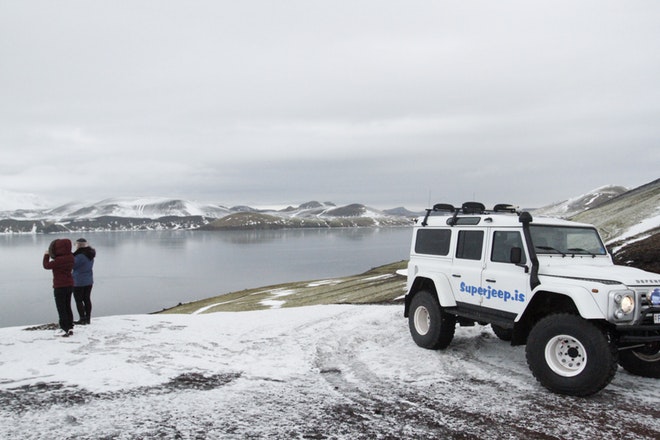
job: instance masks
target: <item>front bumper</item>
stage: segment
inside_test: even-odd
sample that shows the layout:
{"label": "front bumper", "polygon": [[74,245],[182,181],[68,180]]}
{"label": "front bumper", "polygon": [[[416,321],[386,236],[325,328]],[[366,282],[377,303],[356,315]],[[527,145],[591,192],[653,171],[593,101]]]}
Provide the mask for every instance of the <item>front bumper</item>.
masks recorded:
{"label": "front bumper", "polygon": [[617,326],[616,328],[617,340],[620,345],[640,344],[645,344],[657,342],[660,342],[660,325],[644,325],[622,326]]}

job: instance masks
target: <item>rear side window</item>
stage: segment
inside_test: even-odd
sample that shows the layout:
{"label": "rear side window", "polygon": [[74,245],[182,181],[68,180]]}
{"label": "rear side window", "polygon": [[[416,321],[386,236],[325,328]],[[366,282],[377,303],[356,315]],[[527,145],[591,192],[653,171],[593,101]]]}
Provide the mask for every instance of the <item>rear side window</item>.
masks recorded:
{"label": "rear side window", "polygon": [[419,254],[425,254],[445,256],[449,254],[451,235],[451,230],[445,229],[419,229],[417,232],[415,246],[415,252]]}
{"label": "rear side window", "polygon": [[484,231],[459,231],[456,255],[457,258],[473,260],[480,260],[482,253],[484,235]]}

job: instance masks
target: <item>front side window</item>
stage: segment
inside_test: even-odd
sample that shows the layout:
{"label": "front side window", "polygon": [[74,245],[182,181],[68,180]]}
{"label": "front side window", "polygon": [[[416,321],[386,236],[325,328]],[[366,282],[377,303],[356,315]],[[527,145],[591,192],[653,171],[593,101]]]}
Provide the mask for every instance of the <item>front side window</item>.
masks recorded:
{"label": "front side window", "polygon": [[568,227],[554,226],[530,225],[530,233],[535,250],[537,254],[560,254],[565,255],[569,254],[574,255],[580,254],[589,255],[606,255],[606,249],[601,240],[596,230],[590,227]]}
{"label": "front side window", "polygon": [[456,253],[457,258],[473,260],[480,260],[482,253],[484,235],[484,231],[459,231]]}
{"label": "front side window", "polygon": [[[496,262],[507,263],[511,263],[511,249],[515,247],[523,249],[523,241],[520,232],[516,231],[495,231],[493,235],[493,243],[491,255],[491,261]],[[521,264],[526,264],[526,258],[523,252]]]}

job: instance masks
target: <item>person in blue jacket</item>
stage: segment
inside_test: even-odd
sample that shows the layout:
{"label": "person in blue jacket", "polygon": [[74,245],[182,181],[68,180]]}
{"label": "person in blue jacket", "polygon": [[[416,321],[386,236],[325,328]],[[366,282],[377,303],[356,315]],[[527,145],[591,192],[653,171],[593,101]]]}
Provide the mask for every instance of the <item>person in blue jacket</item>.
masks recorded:
{"label": "person in blue jacket", "polygon": [[73,292],[77,310],[80,318],[75,324],[85,325],[90,323],[92,307],[91,298],[91,293],[93,285],[93,271],[94,259],[96,255],[95,249],[89,246],[86,239],[81,238],[76,241],[76,251],[72,254],[74,255],[73,276],[74,283]]}

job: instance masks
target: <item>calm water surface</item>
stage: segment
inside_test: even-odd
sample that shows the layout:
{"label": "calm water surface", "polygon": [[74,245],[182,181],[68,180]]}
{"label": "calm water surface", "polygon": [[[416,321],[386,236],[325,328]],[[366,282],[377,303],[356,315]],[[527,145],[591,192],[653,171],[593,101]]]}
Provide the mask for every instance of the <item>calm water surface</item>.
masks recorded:
{"label": "calm water surface", "polygon": [[[292,281],[311,280],[356,274],[377,266],[408,258],[411,232],[410,228],[356,229],[206,232],[198,231],[163,231],[91,233],[83,235],[97,251],[95,263],[95,284],[92,292],[93,316],[154,312],[178,304],[244,289]],[[42,268],[41,259],[50,242],[57,238],[69,238],[73,241],[82,235],[0,235],[0,259],[3,267],[0,279],[0,327],[58,322],[52,291],[52,272]],[[73,302],[74,318],[78,319]]]}

